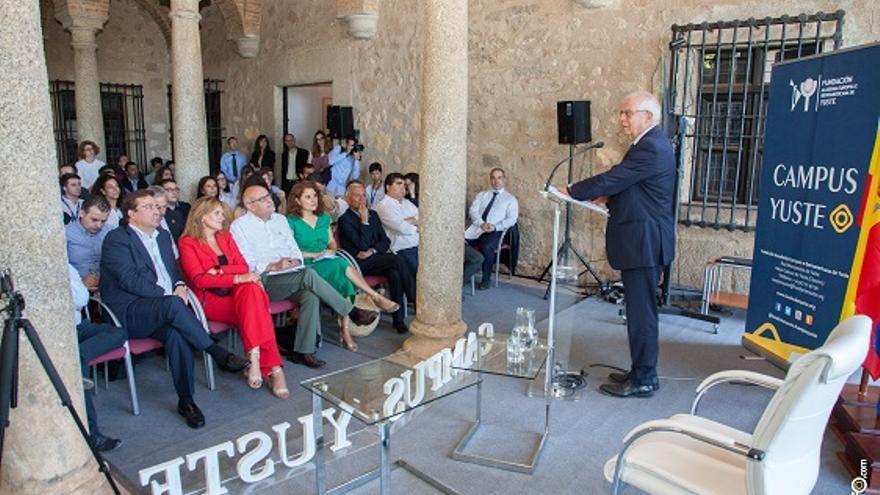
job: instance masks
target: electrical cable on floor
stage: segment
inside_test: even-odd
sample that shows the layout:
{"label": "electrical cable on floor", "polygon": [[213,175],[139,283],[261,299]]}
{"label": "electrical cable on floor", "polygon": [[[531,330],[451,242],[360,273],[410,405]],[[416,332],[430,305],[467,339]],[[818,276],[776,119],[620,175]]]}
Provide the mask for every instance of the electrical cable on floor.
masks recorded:
{"label": "electrical cable on floor", "polygon": [[[592,363],[587,366],[587,368],[595,368],[593,367],[610,369],[611,370],[622,373],[629,373],[629,370],[616,366],[608,364],[602,363]],[[657,380],[674,381],[698,381],[698,379],[694,377],[678,377],[664,376],[660,375]]]}

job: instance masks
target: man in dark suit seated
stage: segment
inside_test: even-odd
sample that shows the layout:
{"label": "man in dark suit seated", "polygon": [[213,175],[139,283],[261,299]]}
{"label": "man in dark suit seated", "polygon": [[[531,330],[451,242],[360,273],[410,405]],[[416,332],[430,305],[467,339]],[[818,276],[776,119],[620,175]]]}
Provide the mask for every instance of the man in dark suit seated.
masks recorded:
{"label": "man in dark suit seated", "polygon": [[169,229],[175,242],[177,242],[182,234],[192,205],[179,199],[180,191],[178,184],[174,179],[165,179],[160,181],[156,184],[161,187],[166,191],[167,205],[167,209],[164,216]]}
{"label": "man in dark suit seated", "polygon": [[125,177],[120,182],[121,185],[125,192],[131,192],[139,190],[146,189],[148,186],[147,182],[140,173],[138,169],[138,165],[134,161],[130,161],[125,164]]}
{"label": "man in dark suit seated", "polygon": [[340,247],[355,257],[363,275],[372,275],[385,276],[388,280],[391,299],[401,306],[393,315],[393,327],[400,333],[406,333],[408,329],[403,317],[405,301],[402,296],[406,295],[409,302],[415,302],[415,276],[401,257],[390,252],[390,241],[376,212],[368,208],[366,190],[363,184],[353,182],[348,185],[345,198],[350,206],[338,220]]}
{"label": "man in dark suit seated", "polygon": [[187,426],[198,428],[205,424],[204,416],[193,400],[193,351],[204,351],[211,355],[223,371],[239,372],[247,367],[249,361],[228,352],[213,342],[193,313],[187,306],[188,289],[182,279],[173,254],[170,235],[163,229],[159,228],[161,217],[153,191],[146,189],[127,194],[121,206],[123,217],[128,222],[106,235],[102,251],[100,286],[103,300],[128,330],[130,338],[154,338],[164,343],[175,388],[179,398],[177,412],[186,419]]}
{"label": "man in dark suit seated", "polygon": [[610,214],[606,231],[606,251],[610,267],[621,271],[625,294],[628,338],[632,364],[629,373],[613,373],[609,375],[610,383],[600,386],[601,392],[620,397],[650,397],[660,387],[656,370],[658,355],[658,322],[657,289],[663,267],[674,259],[675,229],[673,218],[673,198],[676,175],[674,155],[670,143],[660,127],[661,107],[654,96],[646,92],[638,92],[625,97],[619,116],[622,130],[633,142],[622,161],[606,172],[569,186],[567,192],[575,199],[607,203]]}

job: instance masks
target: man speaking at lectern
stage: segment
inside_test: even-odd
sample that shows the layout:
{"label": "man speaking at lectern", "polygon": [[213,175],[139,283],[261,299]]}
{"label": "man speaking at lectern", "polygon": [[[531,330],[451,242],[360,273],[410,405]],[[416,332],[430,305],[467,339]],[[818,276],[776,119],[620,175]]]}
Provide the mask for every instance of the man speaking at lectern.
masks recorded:
{"label": "man speaking at lectern", "polygon": [[656,370],[658,355],[658,322],[657,287],[664,266],[670,264],[674,256],[674,239],[673,202],[675,173],[675,161],[671,145],[659,126],[662,109],[653,94],[638,91],[626,97],[619,112],[619,120],[623,132],[633,143],[621,161],[606,172],[571,185],[562,191],[579,200],[606,202],[610,213],[606,231],[606,251],[610,267],[621,271],[625,295],[628,337],[632,365],[629,373],[613,373],[608,376],[611,382],[600,386],[601,392],[618,397],[650,397],[660,387]]}

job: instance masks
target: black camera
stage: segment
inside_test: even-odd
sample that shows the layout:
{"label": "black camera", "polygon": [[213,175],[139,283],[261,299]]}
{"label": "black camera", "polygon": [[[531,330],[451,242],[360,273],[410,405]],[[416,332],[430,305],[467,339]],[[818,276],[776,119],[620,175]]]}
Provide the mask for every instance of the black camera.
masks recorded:
{"label": "black camera", "polygon": [[365,148],[363,144],[357,143],[355,143],[352,148],[352,153],[357,152],[363,152]]}

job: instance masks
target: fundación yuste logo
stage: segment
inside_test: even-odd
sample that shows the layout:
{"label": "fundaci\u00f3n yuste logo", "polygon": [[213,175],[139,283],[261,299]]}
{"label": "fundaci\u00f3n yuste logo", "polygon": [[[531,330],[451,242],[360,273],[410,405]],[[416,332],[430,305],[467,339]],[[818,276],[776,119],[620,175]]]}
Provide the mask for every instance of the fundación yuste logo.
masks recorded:
{"label": "fundaci\u00f3n yuste logo", "polygon": [[818,111],[822,107],[836,106],[841,98],[855,95],[859,86],[853,75],[836,75],[824,78],[822,74],[817,74],[816,77],[808,76],[798,83],[793,79],[788,80],[791,92],[790,112],[795,113],[799,108],[803,114],[812,110]]}

